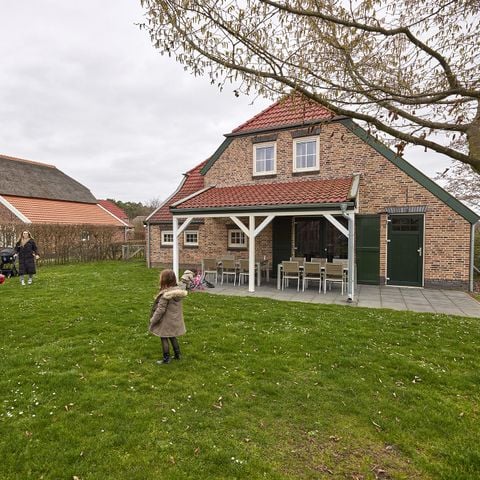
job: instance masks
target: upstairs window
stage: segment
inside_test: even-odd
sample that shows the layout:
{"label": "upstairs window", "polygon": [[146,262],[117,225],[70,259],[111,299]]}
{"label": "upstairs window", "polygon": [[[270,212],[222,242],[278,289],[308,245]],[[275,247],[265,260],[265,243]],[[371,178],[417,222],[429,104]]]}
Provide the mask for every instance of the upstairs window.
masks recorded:
{"label": "upstairs window", "polygon": [[318,137],[307,137],[294,140],[293,151],[294,162],[293,169],[294,172],[314,171],[319,170],[319,150]]}
{"label": "upstairs window", "polygon": [[273,141],[273,143],[262,143],[254,145],[254,175],[267,175],[276,174],[276,145]]}

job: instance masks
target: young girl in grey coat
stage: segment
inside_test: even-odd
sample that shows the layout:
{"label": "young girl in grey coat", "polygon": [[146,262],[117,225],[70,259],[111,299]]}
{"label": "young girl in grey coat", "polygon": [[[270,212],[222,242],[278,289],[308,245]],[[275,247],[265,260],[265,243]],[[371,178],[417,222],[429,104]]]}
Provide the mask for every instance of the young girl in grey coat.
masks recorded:
{"label": "young girl in grey coat", "polygon": [[156,361],[159,364],[166,364],[170,363],[170,359],[169,340],[172,345],[175,359],[180,360],[180,348],[176,337],[185,334],[186,330],[183,317],[183,312],[182,301],[187,295],[187,291],[179,286],[177,284],[175,273],[171,270],[163,270],[160,275],[160,291],[156,298],[152,308],[149,330],[152,334],[160,337],[162,342],[163,360]]}

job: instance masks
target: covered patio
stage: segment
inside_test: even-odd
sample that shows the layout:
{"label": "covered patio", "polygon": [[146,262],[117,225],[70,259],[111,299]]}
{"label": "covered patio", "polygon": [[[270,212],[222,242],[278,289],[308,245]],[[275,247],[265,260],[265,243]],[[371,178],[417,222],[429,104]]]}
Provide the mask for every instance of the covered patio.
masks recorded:
{"label": "covered patio", "polygon": [[[463,316],[480,318],[480,303],[473,298],[466,292],[453,290],[440,290],[417,288],[411,288],[387,286],[358,285],[355,292],[355,299],[346,305],[371,308],[382,308],[423,313],[431,313]],[[273,300],[301,302],[305,303],[345,305],[345,296],[341,296],[339,288],[327,291],[325,295],[316,293],[314,288],[304,292],[297,292],[295,288],[291,288],[284,290],[278,290],[274,283],[261,285],[253,292],[249,292],[246,287],[235,287],[231,285],[219,285],[215,288],[205,290],[200,293],[252,297],[269,298]]]}
{"label": "covered patio", "polygon": [[[193,220],[212,218],[222,219],[229,218],[243,233],[248,240],[248,258],[249,262],[248,293],[254,293],[257,288],[255,284],[256,244],[257,236],[277,217],[323,217],[348,239],[348,267],[347,300],[353,303],[355,296],[355,215],[358,211],[356,202],[359,183],[359,176],[340,179],[268,183],[234,187],[217,188],[213,186],[205,188],[171,205],[170,210],[173,217],[173,269],[178,276],[180,268],[179,247],[179,238]],[[346,219],[347,227],[343,226],[338,217]],[[271,265],[274,272],[278,265]],[[289,256],[282,259],[288,260]]]}

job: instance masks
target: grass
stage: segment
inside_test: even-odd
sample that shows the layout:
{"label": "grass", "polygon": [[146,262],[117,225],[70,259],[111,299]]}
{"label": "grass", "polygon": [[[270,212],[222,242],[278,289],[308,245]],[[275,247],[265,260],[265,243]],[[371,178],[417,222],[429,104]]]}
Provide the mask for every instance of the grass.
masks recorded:
{"label": "grass", "polygon": [[154,364],[160,356],[159,340],[147,333],[148,312],[157,287],[158,271],[146,269],[141,263],[104,263],[42,268],[33,285],[21,288],[16,278],[0,286],[1,313],[0,386],[0,479],[22,479],[224,479],[476,479],[480,477],[479,366],[480,327],[477,319],[428,314],[295,303],[194,293],[183,302],[188,332],[180,340],[184,358],[165,367]]}

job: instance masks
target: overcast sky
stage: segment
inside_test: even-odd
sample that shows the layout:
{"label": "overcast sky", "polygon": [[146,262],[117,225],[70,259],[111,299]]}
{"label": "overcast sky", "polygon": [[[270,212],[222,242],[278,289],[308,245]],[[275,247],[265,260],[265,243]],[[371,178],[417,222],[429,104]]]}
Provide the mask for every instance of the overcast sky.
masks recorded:
{"label": "overcast sky", "polygon": [[[97,198],[114,198],[119,200],[148,202],[153,199],[165,199],[177,186],[183,173],[210,156],[223,141],[224,135],[265,108],[272,102],[259,98],[235,97],[229,85],[222,94],[205,79],[193,77],[172,60],[161,56],[151,45],[147,33],[134,25],[144,19],[139,0],[0,0],[0,153],[11,156],[52,164],[90,189]],[[410,148],[405,158],[429,175],[448,166],[449,161],[443,157]]]}

